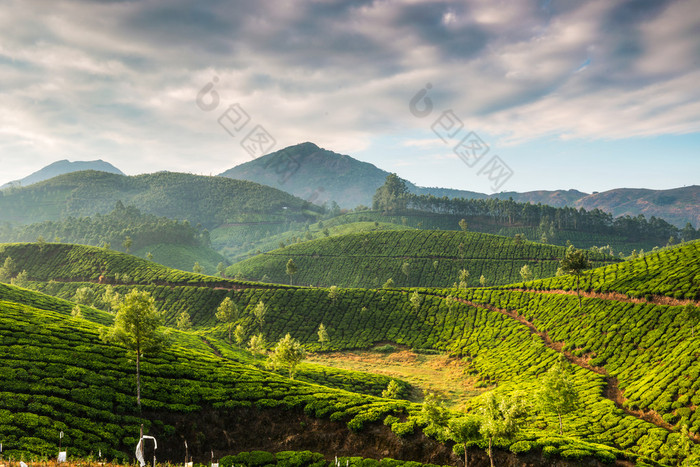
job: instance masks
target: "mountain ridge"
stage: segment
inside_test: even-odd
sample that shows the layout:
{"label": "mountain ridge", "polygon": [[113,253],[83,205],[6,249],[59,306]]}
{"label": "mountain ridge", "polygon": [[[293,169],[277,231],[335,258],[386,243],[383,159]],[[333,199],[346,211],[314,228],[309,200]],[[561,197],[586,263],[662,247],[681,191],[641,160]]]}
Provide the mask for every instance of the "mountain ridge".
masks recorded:
{"label": "mountain ridge", "polygon": [[125,175],[122,171],[110,163],[99,159],[91,161],[74,161],[72,162],[67,159],[63,159],[52,163],[21,179],[12,181],[0,186],[0,190],[12,187],[24,187],[50,179],[60,175],[87,170],[93,170],[121,175]]}

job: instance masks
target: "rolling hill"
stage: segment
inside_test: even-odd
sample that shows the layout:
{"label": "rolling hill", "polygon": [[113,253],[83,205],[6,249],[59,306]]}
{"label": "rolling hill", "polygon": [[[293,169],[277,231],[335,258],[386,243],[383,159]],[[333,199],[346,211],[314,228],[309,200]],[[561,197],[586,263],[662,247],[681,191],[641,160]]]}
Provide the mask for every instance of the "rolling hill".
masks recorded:
{"label": "rolling hill", "polygon": [[13,181],[0,186],[0,190],[12,187],[25,187],[61,175],[74,172],[92,170],[121,175],[125,175],[122,172],[111,164],[102,160],[88,161],[79,161],[71,162],[67,160],[62,160],[53,163],[19,180]]}
{"label": "rolling hill", "polygon": [[228,223],[265,221],[283,223],[313,219],[321,209],[284,192],[251,182],[215,177],[208,177],[177,173],[164,172],[130,177],[102,172],[89,171],[65,174],[31,186],[14,190],[0,192],[0,222],[23,224],[64,219],[70,216],[78,217],[109,213],[118,200],[125,205],[134,206],[145,213],[172,219],[186,220],[193,225],[200,224],[209,229]]}
{"label": "rolling hill", "polygon": [[[267,342],[275,342],[288,332],[312,351],[321,351],[316,330],[322,322],[329,329],[330,341],[325,348],[340,352],[386,343],[458,356],[466,366],[465,376],[478,381],[483,393],[470,399],[463,409],[478,414],[489,394],[503,395],[534,391],[539,377],[560,358],[567,358],[582,401],[579,410],[564,417],[565,436],[559,436],[556,417],[530,408],[530,418],[515,440],[498,442],[499,465],[526,461],[539,466],[553,461],[577,465],[618,462],[622,465],[674,465],[691,452],[682,450],[681,426],[689,426],[692,437],[699,432],[697,338],[683,305],[634,299],[625,294],[634,290],[656,294],[655,284],[645,289],[633,281],[646,258],[656,283],[674,284],[665,297],[684,291],[700,271],[696,241],[660,252],[655,256],[599,268],[587,273],[596,278],[612,267],[618,269],[617,294],[585,295],[581,310],[570,290],[572,278],[561,277],[562,285],[534,291],[543,280],[503,287],[459,289],[423,288],[404,290],[338,289],[333,295],[328,289],[275,286],[211,278],[171,270],[127,255],[84,246],[23,244],[2,246],[0,260],[11,253],[19,269],[27,269],[27,285],[58,294],[88,286],[100,294],[108,286],[96,280],[107,260],[110,270],[130,275],[128,285],[118,281],[111,286],[122,293],[134,288],[150,291],[170,322],[182,311],[189,311],[196,333],[177,333],[178,347],[156,356],[148,356],[146,409],[141,416],[133,410],[132,369],[122,349],[99,342],[94,323],[69,317],[67,302],[16,287],[0,286],[0,346],[11,386],[3,389],[0,432],[18,450],[51,451],[57,429],[69,429],[74,448],[83,453],[102,445],[117,457],[133,444],[133,433],[144,418],[149,429],[175,447],[183,439],[199,439],[195,455],[205,456],[212,443],[218,453],[260,449],[262,438],[275,451],[286,436],[292,449],[308,449],[310,442],[330,460],[335,452],[457,464],[449,452],[452,442],[424,420],[419,403],[378,398],[366,394],[288,380],[254,365],[250,355],[226,344],[227,326],[217,323],[213,315],[222,299],[229,296],[242,312],[239,322],[249,335],[261,328]],[[250,312],[261,300],[268,307],[263,326],[258,326]],[[483,442],[473,444],[469,454],[484,461]],[[295,435],[301,421],[308,427],[306,445]],[[329,440],[353,438],[356,444],[338,446]],[[197,430],[187,421],[193,418],[209,421]],[[174,448],[163,456],[177,458],[183,454]],[[222,426],[237,436],[220,436]],[[691,438],[690,449],[700,450]],[[48,365],[47,352],[55,348]],[[26,351],[16,347],[19,338]]]}
{"label": "rolling hill", "polygon": [[[561,258],[565,256],[565,248],[479,233],[449,231],[405,230],[367,232],[333,236],[291,245],[270,251],[235,264],[227,269],[227,275],[259,280],[265,276],[267,282],[287,283],[286,264],[292,258],[299,271],[293,277],[294,283],[324,287],[335,285],[342,287],[380,287],[391,277],[397,286],[448,287],[459,282],[460,270],[464,269],[470,272],[469,285],[478,285],[482,274],[488,285],[499,285],[521,281],[520,269],[527,264],[535,278],[555,276]],[[620,261],[604,254],[590,252],[591,259],[599,265],[606,261]]]}

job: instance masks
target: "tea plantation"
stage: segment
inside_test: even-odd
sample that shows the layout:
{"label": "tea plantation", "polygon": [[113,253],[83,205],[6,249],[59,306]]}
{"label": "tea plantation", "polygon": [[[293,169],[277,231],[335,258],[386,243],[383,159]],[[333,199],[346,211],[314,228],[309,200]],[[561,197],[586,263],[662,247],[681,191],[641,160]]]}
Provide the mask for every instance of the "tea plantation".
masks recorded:
{"label": "tea plantation", "polygon": [[[466,285],[479,285],[480,276],[484,276],[487,285],[506,284],[521,281],[520,269],[527,264],[534,276],[540,278],[554,276],[565,251],[563,247],[517,240],[512,238],[468,232],[417,230],[366,232],[335,236],[296,244],[262,254],[233,265],[227,269],[227,275],[259,280],[266,275],[267,282],[288,283],[290,279],[286,272],[286,264],[291,257],[298,268],[298,273],[293,276],[294,283],[314,286],[367,287],[380,287],[390,278],[399,286],[427,286],[448,287],[459,281],[459,274],[462,269],[469,271],[470,278]],[[619,262],[616,258],[599,253],[589,252],[589,258],[597,265]]]}
{"label": "tea plantation", "polygon": [[[187,431],[181,420],[215,411],[222,424],[256,423],[236,416],[255,407],[263,418],[279,411],[337,424],[350,434],[371,430],[377,436],[397,437],[407,443],[437,442],[452,448],[451,436],[430,425],[416,402],[379,397],[389,377],[302,364],[296,380],[291,380],[253,355],[228,344],[228,327],[213,316],[222,300],[229,296],[241,312],[238,321],[248,338],[260,332],[272,344],[289,333],[310,351],[363,349],[387,342],[418,350],[445,352],[459,357],[486,392],[470,400],[462,410],[478,414],[488,394],[524,394],[529,403],[527,424],[514,440],[496,439],[498,451],[544,459],[548,456],[575,462],[631,461],[643,465],[676,465],[699,450],[693,437],[698,431],[698,336],[686,305],[645,304],[616,297],[585,296],[579,309],[577,297],[545,283],[571,287],[570,276],[542,280],[512,287],[387,289],[305,288],[235,281],[174,271],[139,259],[95,248],[48,244],[0,245],[0,260],[11,256],[19,269],[27,271],[25,285],[56,296],[0,284],[0,347],[4,385],[0,397],[0,436],[8,453],[46,456],[55,452],[58,431],[64,430],[75,455],[87,455],[97,449],[123,459],[131,451],[141,423],[168,442],[178,442]],[[151,293],[170,326],[184,310],[190,315],[194,331],[171,331],[171,346],[161,354],[144,356],[143,412],[136,410],[134,368],[124,349],[99,340],[99,327],[110,324],[112,315],[83,305],[83,319],[71,318],[72,299],[79,288],[90,288],[97,297],[109,287],[120,294],[136,288]],[[629,283],[639,289],[631,271],[641,270],[640,261],[655,272],[650,291],[678,276],[680,280],[663,295],[694,292],[699,268],[696,241],[634,261],[601,267],[585,274],[591,277],[610,277],[604,271],[618,269],[615,291],[625,295]],[[563,355],[573,363],[573,376],[583,404],[564,418],[565,436],[559,436],[556,416],[538,411],[532,398],[539,379]],[[503,240],[484,252],[515,254],[522,245],[546,262],[546,255],[528,244],[515,246]],[[429,241],[453,246],[455,239],[433,231]],[[322,350],[317,331],[322,322],[331,338]],[[268,311],[261,323],[252,312],[261,301]],[[328,458],[356,453],[326,452],[322,442],[316,450]],[[687,440],[682,433],[684,425],[691,433],[689,450],[680,449]],[[470,443],[472,452],[486,447],[484,439]],[[111,285],[98,283],[100,275],[114,278]],[[234,455],[245,448],[235,444],[227,446]],[[208,452],[206,439],[197,446],[201,453]],[[404,398],[410,388],[398,380]],[[411,232],[378,232],[391,236]]]}

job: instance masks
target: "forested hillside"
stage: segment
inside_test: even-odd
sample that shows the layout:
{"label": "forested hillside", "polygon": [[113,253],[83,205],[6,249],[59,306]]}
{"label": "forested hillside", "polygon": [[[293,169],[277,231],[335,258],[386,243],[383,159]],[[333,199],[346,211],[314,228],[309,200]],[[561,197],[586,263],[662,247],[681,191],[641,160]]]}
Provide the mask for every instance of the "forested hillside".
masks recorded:
{"label": "forested hillside", "polygon": [[65,174],[29,187],[0,192],[0,222],[9,222],[13,225],[62,220],[71,217],[81,217],[108,213],[113,209],[116,201],[121,201],[124,205],[134,206],[145,213],[172,219],[187,220],[193,225],[199,224],[209,229],[228,223],[267,221],[287,222],[313,220],[319,211],[319,207],[281,191],[251,182],[215,177],[206,177],[180,173],[162,172],[131,177],[92,171]]}

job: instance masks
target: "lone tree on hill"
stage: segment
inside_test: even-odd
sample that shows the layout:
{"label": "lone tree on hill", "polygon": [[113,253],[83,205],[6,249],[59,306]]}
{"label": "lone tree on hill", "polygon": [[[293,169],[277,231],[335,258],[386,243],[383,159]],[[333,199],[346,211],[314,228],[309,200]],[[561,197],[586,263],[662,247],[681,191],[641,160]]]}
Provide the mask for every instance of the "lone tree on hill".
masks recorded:
{"label": "lone tree on hill", "polygon": [[579,311],[582,309],[580,290],[580,278],[584,270],[591,268],[591,264],[582,250],[575,249],[572,245],[567,249],[565,258],[560,263],[560,268],[564,274],[572,274],[576,276],[576,287],[579,305]]}
{"label": "lone tree on hill", "polygon": [[464,218],[459,221],[459,226],[463,232],[466,232],[468,228],[468,225],[466,219],[465,220]]}
{"label": "lone tree on hill", "polygon": [[239,310],[235,302],[231,301],[230,297],[225,297],[218,307],[215,315],[216,319],[224,323],[228,324],[228,338],[230,344],[231,342],[232,326],[234,322],[239,319]]}
{"label": "lone tree on hill", "polygon": [[260,331],[261,336],[262,334],[262,328],[265,320],[265,316],[267,311],[267,308],[263,301],[257,303],[252,312],[254,319],[259,325]]}
{"label": "lone tree on hill", "polygon": [[276,345],[271,356],[274,365],[287,366],[289,371],[289,375],[290,379],[294,379],[297,365],[306,358],[306,351],[296,339],[293,339],[288,332]]}
{"label": "lone tree on hill", "polygon": [[124,248],[126,253],[129,254],[130,252],[130,250],[133,244],[133,242],[130,236],[126,236],[125,240],[123,241],[122,245]]}
{"label": "lone tree on hill", "polygon": [[539,388],[536,393],[537,406],[543,411],[556,413],[559,421],[560,435],[563,435],[563,428],[562,415],[570,413],[574,411],[578,408],[580,400],[579,392],[575,382],[571,378],[570,365],[562,358],[553,365],[548,371],[540,380]]}
{"label": "lone tree on hill", "polygon": [[321,345],[322,350],[323,348],[325,343],[330,341],[328,340],[330,340],[326,327],[325,327],[322,322],[319,326],[317,333],[318,335],[318,340]]}
{"label": "lone tree on hill", "polygon": [[488,441],[488,452],[491,467],[494,467],[492,447],[494,439],[499,438],[507,440],[512,439],[520,429],[521,419],[525,414],[525,410],[523,402],[521,398],[516,396],[504,397],[498,397],[490,392],[486,398],[486,402],[482,410],[482,424],[480,429],[481,433]]}
{"label": "lone tree on hill", "polygon": [[182,331],[187,331],[192,328],[192,324],[190,315],[187,311],[183,310],[178,316],[176,322],[176,328]]}
{"label": "lone tree on hill", "polygon": [[289,275],[290,279],[290,285],[292,285],[292,281],[293,275],[295,275],[298,271],[298,269],[292,258],[290,258],[287,263],[286,266],[286,274]]}
{"label": "lone tree on hill", "polygon": [[406,186],[405,181],[400,178],[394,173],[387,175],[385,180],[385,184],[378,188],[373,198],[373,209],[377,210],[381,210],[385,212],[406,210],[408,190]]}
{"label": "lone tree on hill", "polygon": [[197,274],[204,274],[204,268],[198,263],[200,262],[195,262],[193,268],[193,272]]}
{"label": "lone tree on hill", "polygon": [[162,350],[167,344],[167,335],[161,331],[162,313],[157,310],[154,298],[147,292],[134,289],[122,298],[115,306],[117,311],[112,328],[102,328],[100,334],[103,340],[120,344],[135,353],[136,359],[137,405],[141,407],[141,389],[140,366],[141,358],[144,353],[156,353]]}
{"label": "lone tree on hill", "polygon": [[533,279],[533,274],[528,264],[525,265],[524,264],[520,270],[520,275],[523,281],[524,283]]}
{"label": "lone tree on hill", "polygon": [[449,419],[448,427],[448,431],[452,439],[458,444],[462,444],[464,451],[464,457],[465,467],[468,467],[468,443],[472,443],[480,440],[482,437],[480,432],[481,428],[481,421],[479,417],[472,415],[470,416]]}

